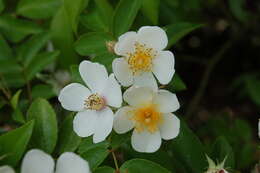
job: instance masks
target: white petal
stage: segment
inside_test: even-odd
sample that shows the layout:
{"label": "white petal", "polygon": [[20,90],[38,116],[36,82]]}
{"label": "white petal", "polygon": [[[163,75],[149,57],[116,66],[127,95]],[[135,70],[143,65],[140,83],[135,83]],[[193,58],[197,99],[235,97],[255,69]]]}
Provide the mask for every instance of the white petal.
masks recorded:
{"label": "white petal", "polygon": [[97,125],[96,123],[95,130],[93,138],[93,141],[94,143],[98,143],[104,141],[108,135],[109,135],[112,130],[113,125],[113,121],[114,115],[112,111],[109,107],[107,107],[102,110],[97,112],[98,114]]}
{"label": "white petal", "polygon": [[36,149],[31,149],[33,150],[28,151],[24,157],[22,163],[21,169],[21,173],[53,173],[54,169],[54,161],[52,157],[44,152],[40,150]]}
{"label": "white petal", "polygon": [[71,152],[67,152],[65,153],[64,153],[58,158],[56,168],[56,172],[54,173],[90,173],[90,171],[89,166],[87,161],[86,161],[76,154]]}
{"label": "white petal", "polygon": [[130,31],[132,32],[127,32],[119,37],[118,40],[118,41],[115,45],[114,50],[117,55],[126,56],[128,52],[129,53],[134,52],[134,47],[135,49],[134,45],[136,41],[136,34],[137,36],[136,32]]}
{"label": "white petal", "polygon": [[160,132],[158,131],[151,133],[147,131],[146,130],[142,132],[138,132],[135,130],[134,130],[131,138],[131,142],[132,146],[136,151],[141,152],[151,153],[157,151],[160,147],[161,143],[161,139]]}
{"label": "white petal", "polygon": [[113,60],[112,64],[113,72],[115,75],[115,76],[121,85],[125,86],[125,87],[129,86],[133,84],[133,75],[131,70],[128,65],[127,61],[123,58],[117,58]]}
{"label": "white petal", "polygon": [[86,61],[82,61],[79,66],[79,71],[82,78],[87,85],[92,91],[93,92],[100,93],[103,89],[108,79],[108,74],[106,68],[102,65],[98,63],[94,63],[84,60]]}
{"label": "white petal", "polygon": [[140,28],[137,33],[137,41],[142,43],[146,45],[147,47],[156,49],[157,50],[162,50],[166,47],[168,43],[168,39],[165,31],[161,28],[157,26],[144,26]]}
{"label": "white petal", "polygon": [[154,94],[154,92],[152,88],[144,87],[137,87],[133,86],[126,90],[123,95],[124,100],[130,105],[135,106],[140,106],[142,104],[146,104],[151,102],[153,98]]}
{"label": "white petal", "polygon": [[5,165],[6,166],[1,166],[0,169],[0,173],[15,173],[14,169],[12,167]]}
{"label": "white petal", "polygon": [[104,97],[107,104],[108,105],[113,107],[117,107],[117,108],[121,106],[122,102],[122,94],[120,85],[119,85],[114,76],[114,74],[111,74],[108,79],[103,91],[102,91],[101,95]]}
{"label": "white petal", "polygon": [[171,80],[175,72],[174,66],[175,62],[173,53],[169,51],[161,51],[157,57],[153,60],[153,72],[157,78],[160,83],[166,85],[164,84],[168,84]]}
{"label": "white petal", "polygon": [[139,75],[135,76],[134,77],[134,86],[145,87],[150,87],[155,91],[157,91],[158,88],[157,83],[152,73],[150,72],[145,72]]}
{"label": "white petal", "polygon": [[76,83],[72,83],[63,88],[60,92],[58,99],[61,103],[62,107],[68,110],[73,111],[82,111],[84,108],[84,102],[88,97],[90,95],[90,91],[84,86],[80,84]]}
{"label": "white petal", "polygon": [[161,137],[166,140],[169,140],[174,138],[178,136],[180,129],[180,120],[175,115],[171,113],[166,113],[168,114],[163,114],[163,122],[160,127],[160,129]]}
{"label": "white petal", "polygon": [[94,132],[95,127],[97,120],[98,115],[97,115],[96,111],[88,110],[84,110],[86,111],[78,112],[76,115],[73,121],[73,128],[76,134],[81,137],[87,137],[93,134]]}
{"label": "white petal", "polygon": [[160,112],[167,113],[173,112],[179,109],[180,105],[178,100],[175,94],[172,93],[166,90],[159,90],[157,95],[154,96],[153,101],[158,107],[160,111]]}
{"label": "white petal", "polygon": [[130,130],[134,127],[134,124],[131,118],[133,115],[132,113],[133,109],[131,108],[132,107],[127,106],[120,108],[115,114],[114,122],[113,125],[113,129],[114,129],[116,133],[122,134],[128,132]]}

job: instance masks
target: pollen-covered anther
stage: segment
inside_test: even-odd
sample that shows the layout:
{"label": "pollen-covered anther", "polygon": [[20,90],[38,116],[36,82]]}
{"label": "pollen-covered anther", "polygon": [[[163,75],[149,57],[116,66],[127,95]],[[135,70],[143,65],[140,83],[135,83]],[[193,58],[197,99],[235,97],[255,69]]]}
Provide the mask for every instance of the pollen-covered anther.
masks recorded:
{"label": "pollen-covered anther", "polygon": [[145,44],[141,44],[137,42],[133,45],[135,46],[135,50],[134,53],[128,53],[127,60],[128,63],[131,70],[132,70],[133,74],[138,74],[142,72],[148,72],[152,71],[153,61],[153,60],[156,56],[156,52],[157,53],[154,49],[150,48],[147,48]]}
{"label": "pollen-covered anther", "polygon": [[92,94],[86,99],[84,104],[86,109],[96,110],[100,110],[104,108],[105,104],[105,102],[104,97],[103,99],[100,95],[96,94]]}

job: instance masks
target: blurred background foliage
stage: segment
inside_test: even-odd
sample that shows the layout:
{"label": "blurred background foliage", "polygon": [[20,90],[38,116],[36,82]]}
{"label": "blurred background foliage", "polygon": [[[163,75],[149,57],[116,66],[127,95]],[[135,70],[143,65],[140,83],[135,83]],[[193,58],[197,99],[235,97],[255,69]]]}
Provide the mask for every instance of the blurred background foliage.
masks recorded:
{"label": "blurred background foliage", "polygon": [[[260,169],[255,166],[259,159],[257,129],[260,107],[260,1],[253,0],[119,0],[0,0],[0,134],[6,134],[0,137],[0,163],[8,163],[16,167],[28,143],[28,148],[37,147],[56,156],[65,151],[77,151],[83,157],[90,161],[91,168],[100,173],[105,172],[113,172],[113,168],[107,167],[96,168],[101,164],[114,167],[108,149],[115,149],[120,164],[130,159],[137,158],[146,159],[158,163],[172,172],[191,173],[198,173],[207,168],[205,152],[216,161],[220,162],[227,156],[226,166],[232,172],[249,172],[258,173]],[[78,63],[82,60],[87,59],[104,64],[111,73],[111,63],[116,56],[107,49],[107,41],[116,41],[117,37],[128,30],[136,30],[143,25],[158,25],[165,29],[169,38],[168,48],[174,52],[176,61],[176,74],[167,89],[176,92],[182,106],[178,114],[182,119],[181,133],[178,138],[170,142],[166,142],[160,150],[154,154],[143,154],[135,152],[127,142],[130,135],[126,134],[123,138],[115,134],[107,141],[94,145],[89,138],[81,140],[72,131],[72,125],[73,115],[62,110],[56,97],[60,89],[70,81],[81,82],[78,72]],[[122,170],[135,165],[133,172],[144,168],[136,166],[137,162],[146,165],[151,163],[143,160],[132,160],[122,165]],[[16,148],[17,152],[15,156],[6,156],[7,151],[12,151],[10,147],[17,139]],[[21,127],[10,133],[5,133],[17,127]]]}

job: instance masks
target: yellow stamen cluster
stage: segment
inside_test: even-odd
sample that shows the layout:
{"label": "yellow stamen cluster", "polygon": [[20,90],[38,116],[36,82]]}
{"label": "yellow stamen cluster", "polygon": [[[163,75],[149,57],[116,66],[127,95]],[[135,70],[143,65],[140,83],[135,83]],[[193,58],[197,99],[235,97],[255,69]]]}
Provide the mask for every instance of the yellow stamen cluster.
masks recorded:
{"label": "yellow stamen cluster", "polygon": [[135,127],[138,132],[141,132],[146,129],[147,130],[152,133],[157,131],[159,127],[159,126],[162,122],[162,117],[161,113],[157,111],[156,107],[157,106],[153,104],[149,104],[139,108],[138,107],[135,111],[134,109],[134,114],[132,118],[132,119],[135,123]]}
{"label": "yellow stamen cluster", "polygon": [[100,96],[97,94],[92,94],[86,99],[84,104],[86,109],[97,110],[102,110],[100,109],[104,108],[105,104],[105,100]]}
{"label": "yellow stamen cluster", "polygon": [[135,44],[135,49],[134,53],[129,53],[127,59],[127,61],[129,65],[131,70],[132,70],[133,74],[139,74],[143,72],[148,72],[152,70],[153,63],[153,59],[154,59],[156,55],[156,51],[151,48],[147,48],[144,44],[141,44],[137,42]]}

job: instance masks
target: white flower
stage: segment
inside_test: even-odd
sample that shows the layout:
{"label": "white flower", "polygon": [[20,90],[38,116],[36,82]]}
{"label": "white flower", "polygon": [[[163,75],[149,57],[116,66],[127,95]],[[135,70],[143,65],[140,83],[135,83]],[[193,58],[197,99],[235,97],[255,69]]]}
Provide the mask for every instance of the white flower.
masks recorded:
{"label": "white flower", "polygon": [[124,100],[130,105],[123,107],[116,112],[113,127],[116,132],[120,134],[125,133],[129,131],[134,128],[131,140],[132,147],[139,152],[145,152],[149,153],[157,151],[160,147],[161,143],[161,138],[167,140],[173,139],[178,136],[180,128],[180,121],[175,115],[171,113],[177,110],[180,106],[178,101],[176,95],[166,90],[155,91],[151,88],[145,87],[132,87],[125,91],[123,96]]}
{"label": "white flower", "polygon": [[204,173],[228,173],[224,168],[224,166],[226,158],[219,164],[217,166],[214,161],[206,155],[206,156],[208,163],[209,166],[207,171]]}
{"label": "white flower", "polygon": [[66,152],[61,155],[58,159],[57,161],[56,168],[55,167],[55,163],[52,157],[48,154],[40,150],[36,149],[31,149],[33,150],[28,151],[23,159],[21,169],[21,173],[54,173],[54,169],[55,169],[55,173],[91,173],[88,163],[88,162],[76,154],[71,152]]}
{"label": "white flower", "polygon": [[116,77],[120,83],[124,86],[136,85],[139,86],[148,86],[156,89],[157,87],[156,81],[153,75],[153,73],[161,84],[168,84],[171,80],[175,72],[174,66],[175,62],[173,53],[169,51],[164,51],[168,43],[168,39],[166,34],[164,30],[159,27],[155,26],[145,26],[140,28],[137,32],[127,32],[119,37],[118,41],[115,45],[114,50],[116,54],[121,56],[121,58],[117,58],[113,61],[112,65],[113,71]]}
{"label": "white flower", "polygon": [[9,166],[5,165],[6,166],[1,166],[0,169],[0,173],[15,173],[14,169]]}
{"label": "white flower", "polygon": [[68,85],[61,90],[58,98],[64,108],[71,111],[78,111],[74,119],[73,124],[74,131],[81,137],[87,137],[93,134],[93,140],[95,144],[102,141],[109,135],[112,130],[113,122],[113,112],[109,106],[116,107],[120,107],[122,102],[122,95],[120,86],[115,79],[112,73],[108,78],[108,73],[103,65],[97,63],[93,63],[89,61],[82,61],[79,66],[79,71],[82,78],[86,84],[87,84],[88,88],[82,85],[77,83],[73,83]]}

